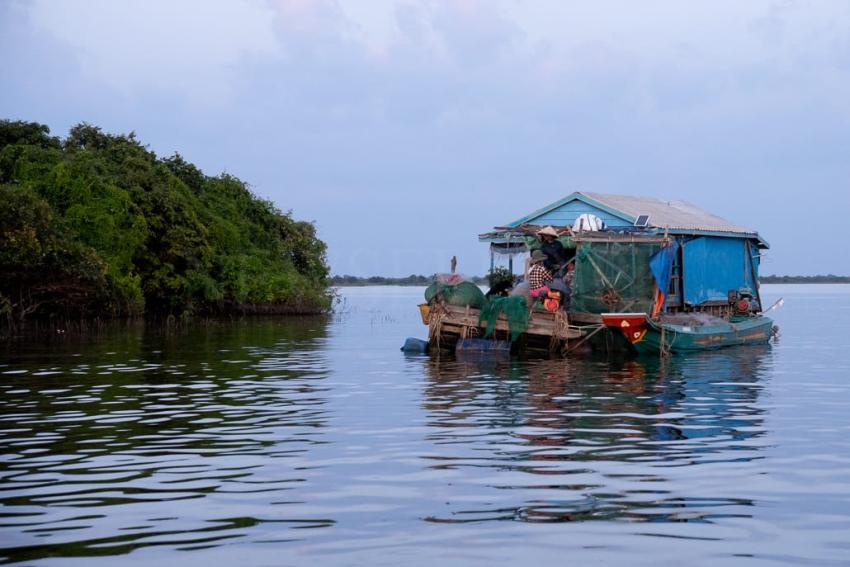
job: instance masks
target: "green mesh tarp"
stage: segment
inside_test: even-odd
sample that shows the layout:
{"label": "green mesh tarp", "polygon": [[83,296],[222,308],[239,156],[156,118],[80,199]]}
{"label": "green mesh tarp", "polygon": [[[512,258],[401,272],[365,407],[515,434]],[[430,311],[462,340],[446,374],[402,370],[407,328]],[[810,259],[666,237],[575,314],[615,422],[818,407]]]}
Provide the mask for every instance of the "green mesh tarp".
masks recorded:
{"label": "green mesh tarp", "polygon": [[511,296],[507,297],[491,297],[489,301],[481,310],[480,314],[479,325],[486,326],[485,337],[492,336],[496,322],[500,314],[504,314],[507,320],[512,342],[516,340],[528,328],[529,312],[525,297],[521,296]]}
{"label": "green mesh tarp", "polygon": [[[562,244],[565,250],[573,250],[577,248],[577,244],[569,234],[565,234],[558,237],[558,241]],[[531,236],[523,238],[530,253],[541,248],[541,242],[539,238]]]}
{"label": "green mesh tarp", "polygon": [[574,250],[577,248],[577,244],[570,235],[561,235],[558,239],[566,250]]}
{"label": "green mesh tarp", "polygon": [[654,280],[649,267],[649,257],[661,248],[660,243],[606,242],[582,242],[578,248],[571,300],[571,311],[595,313],[614,312],[651,312],[654,298]]}
{"label": "green mesh tarp", "polygon": [[432,283],[425,291],[425,299],[429,303],[439,295],[441,300],[448,305],[463,306],[468,306],[479,308],[485,303],[485,296],[479,287],[473,283],[464,281],[457,284],[448,284],[437,282]]}

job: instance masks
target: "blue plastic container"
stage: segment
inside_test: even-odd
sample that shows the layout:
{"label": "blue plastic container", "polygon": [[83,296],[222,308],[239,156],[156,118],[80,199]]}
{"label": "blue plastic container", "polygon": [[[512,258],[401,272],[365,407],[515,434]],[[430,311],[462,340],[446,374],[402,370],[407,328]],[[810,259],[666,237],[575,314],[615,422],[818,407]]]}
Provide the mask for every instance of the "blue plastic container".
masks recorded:
{"label": "blue plastic container", "polygon": [[407,337],[404,344],[401,349],[404,353],[411,354],[424,354],[428,352],[428,341],[420,339]]}

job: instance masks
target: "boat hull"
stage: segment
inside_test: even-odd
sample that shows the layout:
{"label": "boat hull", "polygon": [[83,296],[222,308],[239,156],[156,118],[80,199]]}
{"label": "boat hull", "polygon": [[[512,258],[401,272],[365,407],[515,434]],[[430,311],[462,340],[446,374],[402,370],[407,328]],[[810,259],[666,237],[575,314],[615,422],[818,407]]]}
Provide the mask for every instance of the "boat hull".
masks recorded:
{"label": "boat hull", "polygon": [[[714,325],[690,326],[656,322],[646,317],[643,322],[635,321],[633,314],[623,314],[618,321],[617,314],[606,314],[606,325],[613,330],[618,329],[628,341],[630,347],[640,354],[657,354],[661,352],[691,352],[712,350],[731,346],[765,344],[772,336],[773,322],[770,318],[762,316],[742,318]],[[628,325],[623,326],[622,321],[628,321]]]}
{"label": "boat hull", "polygon": [[688,352],[710,350],[731,346],[763,344],[768,343],[772,333],[773,321],[766,317],[754,317],[721,325],[715,325],[695,328],[686,326],[665,324],[661,326],[649,320],[644,339],[633,346],[640,353],[659,353],[662,348],[668,352]]}

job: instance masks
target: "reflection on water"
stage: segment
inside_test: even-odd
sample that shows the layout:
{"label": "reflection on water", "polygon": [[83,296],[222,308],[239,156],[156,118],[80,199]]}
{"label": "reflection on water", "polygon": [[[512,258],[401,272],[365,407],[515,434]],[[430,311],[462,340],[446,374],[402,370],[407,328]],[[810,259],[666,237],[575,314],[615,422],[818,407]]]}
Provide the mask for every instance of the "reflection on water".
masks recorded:
{"label": "reflection on water", "polygon": [[[834,564],[850,560],[850,391],[845,387],[850,361],[840,337],[848,336],[850,318],[835,320],[832,313],[850,309],[850,292],[789,296],[782,343],[667,359],[467,360],[404,356],[398,350],[405,337],[425,334],[414,306],[422,290],[346,290],[346,309],[332,318],[252,321],[195,326],[171,333],[129,325],[86,340],[64,337],[50,344],[24,342],[0,350],[0,562],[68,563],[263,564],[536,564],[569,557],[578,563],[735,564],[745,555],[767,563]],[[835,322],[833,335],[814,334],[810,319]]]}
{"label": "reflection on water", "polygon": [[486,478],[498,473],[497,488],[533,496],[515,506],[453,506],[432,522],[475,522],[505,519],[536,522],[621,519],[643,521],[709,521],[717,517],[746,516],[747,498],[683,497],[665,487],[669,468],[709,463],[742,462],[758,458],[763,431],[763,411],[756,404],[761,388],[761,359],[770,347],[753,347],[683,358],[626,360],[616,363],[579,359],[531,362],[470,362],[434,359],[423,359],[429,380],[424,399],[433,431],[427,438],[446,451],[429,456],[436,469],[469,469]]}
{"label": "reflection on water", "polygon": [[[32,559],[52,555],[92,555],[126,553],[137,547],[166,543],[180,549],[208,546],[244,533],[245,529],[262,522],[285,522],[294,527],[323,527],[334,522],[325,517],[280,518],[274,507],[285,506],[287,491],[311,478],[310,447],[324,442],[327,363],[321,348],[326,326],[324,321],[306,320],[296,325],[265,322],[212,328],[181,334],[134,331],[135,340],[120,339],[86,346],[85,352],[74,352],[79,345],[55,344],[51,353],[22,351],[12,355],[0,405],[0,445],[3,455],[2,472],[3,542],[16,544],[9,554],[13,559]],[[269,507],[263,516],[210,517],[192,511],[199,499],[227,510],[233,502],[251,502],[261,498]]]}

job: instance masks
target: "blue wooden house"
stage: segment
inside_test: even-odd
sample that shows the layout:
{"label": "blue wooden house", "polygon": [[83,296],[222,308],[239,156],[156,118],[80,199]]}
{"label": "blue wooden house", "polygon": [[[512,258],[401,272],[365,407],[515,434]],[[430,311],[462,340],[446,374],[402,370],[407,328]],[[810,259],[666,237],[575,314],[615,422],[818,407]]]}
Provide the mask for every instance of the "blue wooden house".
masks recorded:
{"label": "blue wooden house", "polygon": [[[534,233],[541,227],[550,225],[564,233],[562,240],[577,251],[573,311],[596,313],[615,311],[649,311],[659,294],[648,266],[650,256],[674,242],[676,249],[668,290],[661,290],[665,311],[705,311],[726,316],[734,293],[751,293],[758,307],[758,270],[761,251],[770,245],[754,230],[719,217],[682,201],[666,201],[654,198],[583,192],[576,192],[479,237],[480,241],[490,243],[491,254],[522,254],[534,245]],[[605,222],[605,228],[600,231],[574,233],[570,229],[582,214],[594,215]]]}

